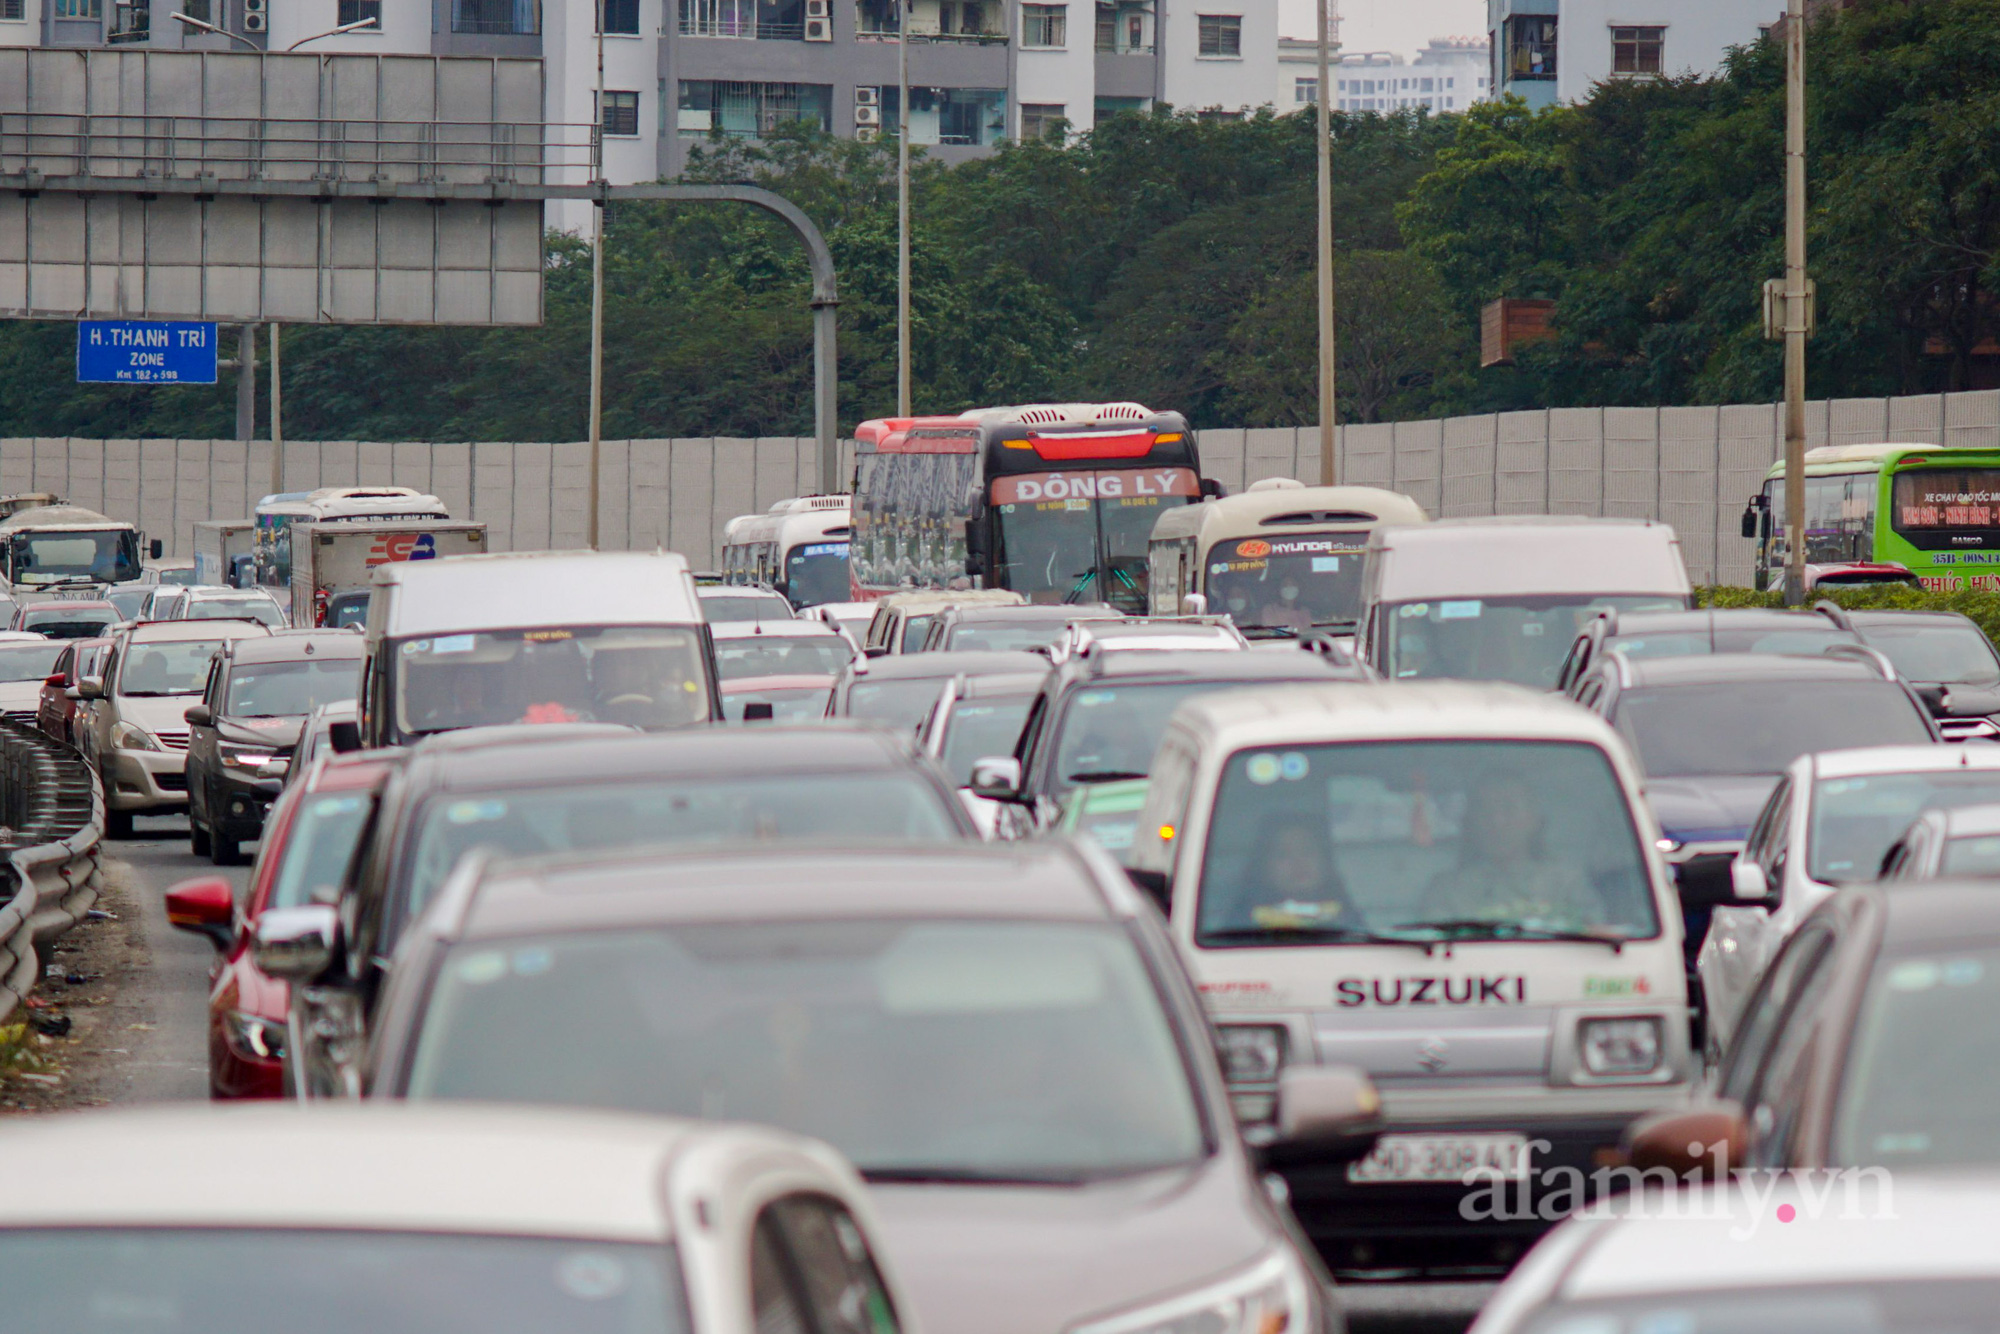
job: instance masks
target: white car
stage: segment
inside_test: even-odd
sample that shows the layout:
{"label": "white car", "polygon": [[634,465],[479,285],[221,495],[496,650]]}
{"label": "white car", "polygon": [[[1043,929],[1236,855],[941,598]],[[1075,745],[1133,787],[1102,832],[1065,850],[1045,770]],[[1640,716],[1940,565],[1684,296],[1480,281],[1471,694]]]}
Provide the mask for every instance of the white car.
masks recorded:
{"label": "white car", "polygon": [[1705,1045],[1710,1065],[1726,1050],[1741,1009],[1769,961],[1802,919],[1843,884],[1877,880],[1885,855],[1922,812],[1928,809],[2000,802],[2000,746],[1942,743],[1929,746],[1886,746],[1808,754],[1793,762],[1770,796],[1731,867],[1735,903],[1715,907],[1696,961],[1705,1003]]}
{"label": "white car", "polygon": [[0,631],[0,714],[33,725],[37,720],[41,689],[67,642],[31,632]]}
{"label": "white car", "polygon": [[1604,1211],[1608,1216],[1567,1220],[1532,1251],[1488,1301],[1470,1334],[1512,1334],[1526,1330],[1587,1334],[1699,1334],[1743,1330],[1788,1334],[1835,1330],[1886,1334],[1990,1328],[2000,1257],[1992,1242],[1992,1220],[2000,1211],[2000,1183],[1989,1173],[1945,1180],[1898,1172],[1891,1188],[1886,1173],[1862,1170],[1802,1182],[1759,1172],[1718,1187],[1631,1194]]}
{"label": "white car", "polygon": [[836,676],[860,654],[853,640],[836,627],[814,619],[812,618],[721,621],[711,628],[719,678],[725,682],[752,678],[790,676]]}
{"label": "white car", "polygon": [[182,586],[161,583],[150,595],[138,618],[146,621],[239,619],[252,621],[269,629],[285,629],[288,623],[284,609],[274,596],[261,588],[239,589],[217,586]]}
{"label": "white car", "polygon": [[897,1329],[905,1305],[871,1244],[877,1228],[853,1167],[823,1143],[762,1127],[597,1113],[444,1105],[186,1107],[13,1119],[0,1132],[0,1159],[10,1166],[0,1201],[0,1283],[7,1329],[195,1331],[252,1334],[275,1328],[365,1330],[372,1334],[529,1330],[585,1334],[751,1334],[772,1329],[864,1334]]}

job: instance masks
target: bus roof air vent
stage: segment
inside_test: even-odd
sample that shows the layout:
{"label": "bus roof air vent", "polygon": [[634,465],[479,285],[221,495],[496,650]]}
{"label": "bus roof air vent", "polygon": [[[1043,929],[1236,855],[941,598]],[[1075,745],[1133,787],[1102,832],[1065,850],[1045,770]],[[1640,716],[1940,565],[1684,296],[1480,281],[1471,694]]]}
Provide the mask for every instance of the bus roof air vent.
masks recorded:
{"label": "bus roof air vent", "polygon": [[1379,521],[1379,515],[1361,511],[1337,510],[1318,510],[1293,512],[1270,516],[1260,521],[1265,525],[1286,525],[1348,523],[1374,523]]}

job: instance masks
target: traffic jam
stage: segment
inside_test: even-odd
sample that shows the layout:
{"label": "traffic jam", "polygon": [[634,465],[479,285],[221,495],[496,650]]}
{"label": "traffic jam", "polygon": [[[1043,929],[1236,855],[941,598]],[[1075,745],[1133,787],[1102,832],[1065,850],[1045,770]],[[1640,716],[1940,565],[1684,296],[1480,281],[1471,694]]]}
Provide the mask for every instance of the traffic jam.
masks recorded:
{"label": "traffic jam", "polygon": [[[606,1334],[1332,1334],[1344,1328],[1671,1334],[1777,1329],[1948,1330],[1992,1328],[2000,1112],[2000,650],[1958,611],[1712,605],[1661,521],[1547,516],[1437,519],[1397,492],[1267,479],[1232,494],[1203,475],[1195,434],[1178,414],[1116,403],[1039,405],[863,423],[850,494],[799,496],[727,523],[718,560],[659,551],[488,551],[484,526],[404,487],[351,487],[266,497],[248,519],[197,524],[188,562],[126,525],[44,495],[0,501],[11,631],[0,636],[0,710],[80,753],[101,784],[108,853],[161,815],[185,816],[185,855],[212,865],[164,892],[166,920],[214,947],[206,1012],[209,1103],[7,1117],[0,1136],[0,1328],[41,1331],[602,1331]],[[1944,448],[1815,451],[1809,486],[1881,498],[1806,536],[1819,592],[1931,568],[1874,562],[1901,497],[1944,494],[1970,474]],[[1762,579],[1786,568],[1777,473],[1743,516]],[[1955,555],[1918,511],[1896,539]]]}

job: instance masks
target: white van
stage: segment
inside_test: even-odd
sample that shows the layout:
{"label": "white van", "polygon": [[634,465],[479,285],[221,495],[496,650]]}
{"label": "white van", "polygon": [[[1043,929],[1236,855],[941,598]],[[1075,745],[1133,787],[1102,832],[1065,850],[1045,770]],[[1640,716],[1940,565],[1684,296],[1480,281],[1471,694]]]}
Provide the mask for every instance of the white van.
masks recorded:
{"label": "white van", "polygon": [[653,730],[721,719],[713,645],[686,562],[678,554],[572,551],[476,555],[376,565],[366,623],[368,653],[359,708],[360,739],[365,746],[403,746],[432,733],[486,725],[595,721]]}
{"label": "white van", "polygon": [[1583,627],[1601,612],[1684,610],[1693,607],[1692,589],[1673,528],[1655,521],[1551,516],[1446,519],[1422,526],[1377,528],[1369,536],[1365,559],[1362,641],[1366,658],[1386,680],[1457,679],[1504,681],[1540,689],[1555,689],[1563,660]]}
{"label": "white van", "polygon": [[[1568,702],[1503,685],[1286,685],[1198,696],[1180,705],[1158,751],[1130,862],[1133,878],[1167,903],[1171,928],[1217,1024],[1238,1114],[1253,1131],[1269,1118],[1280,1071],[1297,1062],[1363,1067],[1382,1092],[1385,1134],[1370,1157],[1344,1169],[1312,1164],[1287,1176],[1298,1215],[1335,1270],[1502,1271],[1563,1212],[1559,1189],[1575,1169],[1587,1188],[1630,1119],[1685,1097],[1693,1080],[1680,911],[1629,749],[1607,724]],[[1497,1217],[1476,1186],[1507,1183]]]}

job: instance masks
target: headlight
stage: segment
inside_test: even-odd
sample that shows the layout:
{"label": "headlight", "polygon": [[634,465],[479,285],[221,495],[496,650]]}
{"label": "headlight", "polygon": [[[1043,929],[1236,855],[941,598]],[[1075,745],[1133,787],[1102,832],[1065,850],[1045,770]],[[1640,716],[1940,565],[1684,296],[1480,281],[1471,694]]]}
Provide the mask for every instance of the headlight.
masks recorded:
{"label": "headlight", "polygon": [[281,1059],[285,1053],[287,1029],[285,1023],[237,1011],[229,1011],[225,1017],[224,1026],[229,1045],[241,1055],[258,1059],[271,1060]]}
{"label": "headlight", "polygon": [[272,748],[220,743],[218,747],[218,755],[222,765],[261,773],[268,766],[282,761],[279,752]]}
{"label": "headlight", "polygon": [[1275,1026],[1229,1024],[1218,1027],[1218,1045],[1227,1081],[1232,1084],[1274,1082],[1278,1077],[1285,1058],[1285,1029]]}
{"label": "headlight", "polygon": [[1663,1053],[1663,1033],[1661,1020],[1657,1018],[1586,1019],[1578,1028],[1578,1046],[1581,1063],[1589,1075],[1604,1077],[1645,1075],[1658,1069]]}
{"label": "headlight", "polygon": [[1243,1271],[1200,1290],[1070,1329],[1070,1334],[1309,1334],[1310,1284],[1302,1267],[1290,1253],[1279,1252]]}
{"label": "headlight", "polygon": [[143,728],[129,722],[120,722],[113,727],[111,737],[114,748],[148,751],[160,751],[162,748],[155,737]]}

